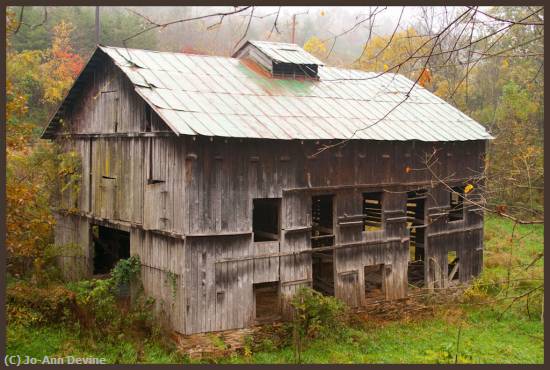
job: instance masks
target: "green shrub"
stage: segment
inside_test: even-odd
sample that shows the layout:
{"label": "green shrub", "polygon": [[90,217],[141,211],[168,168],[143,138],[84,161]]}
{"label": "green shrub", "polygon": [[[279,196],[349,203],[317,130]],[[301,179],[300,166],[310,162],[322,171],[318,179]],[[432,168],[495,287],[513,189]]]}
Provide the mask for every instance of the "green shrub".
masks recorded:
{"label": "green shrub", "polygon": [[141,265],[140,260],[138,256],[131,256],[129,259],[120,260],[112,270],[111,273],[111,279],[113,284],[117,287],[130,283],[136,279],[141,270]]}
{"label": "green shrub", "polygon": [[293,315],[293,321],[294,329],[298,331],[301,336],[311,338],[326,337],[339,334],[344,327],[348,317],[348,313],[345,304],[336,298],[329,296],[325,296],[313,289],[304,287],[299,290],[292,300],[291,304],[294,310]]}
{"label": "green shrub", "polygon": [[41,287],[28,283],[27,281],[22,280],[11,284],[7,287],[6,304],[8,322],[26,325],[43,324],[49,322],[58,322],[73,319],[77,304],[75,294],[68,289],[60,285],[52,285]]}
{"label": "green shrub", "polygon": [[114,326],[119,326],[120,316],[116,302],[116,297],[113,290],[113,283],[111,279],[95,279],[93,280],[85,280],[76,282],[71,284],[70,288],[75,292],[77,305],[79,307],[78,316],[80,324],[86,329],[97,330],[104,333]]}

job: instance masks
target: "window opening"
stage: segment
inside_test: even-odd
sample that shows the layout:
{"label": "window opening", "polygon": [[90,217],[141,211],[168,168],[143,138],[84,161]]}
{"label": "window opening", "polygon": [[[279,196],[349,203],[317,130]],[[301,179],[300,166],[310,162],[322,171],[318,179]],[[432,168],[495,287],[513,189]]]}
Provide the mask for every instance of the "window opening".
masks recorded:
{"label": "window opening", "polygon": [[[313,249],[333,246],[335,241],[334,230],[334,218],[333,195],[312,196],[312,204],[311,213],[312,225],[311,244]],[[312,265],[313,289],[314,289],[326,295],[334,295],[334,250],[321,250],[312,254]]]}
{"label": "window opening", "polygon": [[147,132],[151,132],[152,130],[152,111],[149,105],[146,104],[145,107],[145,118],[146,124],[145,131]]}
{"label": "window opening", "polygon": [[317,78],[318,74],[318,66],[316,65],[300,64],[282,63],[273,64],[273,76],[278,77],[296,77],[296,76],[308,78]]}
{"label": "window opening", "polygon": [[464,200],[464,187],[453,187],[450,193],[450,204],[449,221],[455,221],[462,220],[464,215],[464,206],[463,208]]}
{"label": "window opening", "polygon": [[385,298],[385,264],[378,264],[374,265],[364,266],[364,271],[365,299],[381,299]]}
{"label": "window opening", "polygon": [[261,198],[253,200],[253,226],[254,242],[273,241],[279,240],[279,235],[280,223],[279,219],[280,209],[280,198]]}
{"label": "window opening", "polygon": [[454,251],[448,251],[447,259],[448,261],[448,265],[449,281],[458,280],[459,278],[459,259],[457,255],[457,252],[453,250]]}
{"label": "window opening", "polygon": [[153,176],[153,168],[154,164],[153,155],[153,139],[151,136],[148,141],[148,159],[147,180],[147,184],[155,184],[162,183],[166,182],[164,180],[156,179]]}
{"label": "window opening", "polygon": [[334,244],[333,215],[333,196],[331,195],[312,196],[312,248],[315,248],[325,246],[330,246]]}
{"label": "window opening", "polygon": [[410,238],[409,243],[409,251],[408,278],[409,284],[417,286],[422,286],[424,282],[424,263],[425,223],[425,203],[427,190],[421,189],[419,190],[411,191],[407,193],[406,211],[407,213],[407,227],[409,231]]}
{"label": "window opening", "polygon": [[371,192],[369,193],[363,193],[363,199],[364,231],[373,231],[382,230],[382,192]]}
{"label": "window opening", "polygon": [[280,318],[280,310],[279,287],[279,281],[275,281],[273,282],[269,282],[253,284],[253,291],[255,302],[255,319],[259,322],[266,322],[273,321]]}

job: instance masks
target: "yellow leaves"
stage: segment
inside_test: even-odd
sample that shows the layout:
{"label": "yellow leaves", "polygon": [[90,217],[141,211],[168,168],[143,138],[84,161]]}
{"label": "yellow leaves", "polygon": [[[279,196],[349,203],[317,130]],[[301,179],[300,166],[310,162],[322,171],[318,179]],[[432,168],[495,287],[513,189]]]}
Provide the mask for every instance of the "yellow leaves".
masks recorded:
{"label": "yellow leaves", "polygon": [[384,72],[388,71],[389,67],[387,64],[384,64],[383,66]]}
{"label": "yellow leaves", "polygon": [[406,75],[412,72],[415,68],[416,59],[409,59],[412,54],[416,51],[416,55],[426,55],[429,51],[429,43],[426,43],[427,37],[419,36],[414,28],[410,27],[402,31],[396,32],[390,40],[391,35],[379,36],[373,36],[365,46],[360,59],[353,67],[369,71],[384,71],[389,70],[389,66],[393,66],[400,65],[399,73]]}
{"label": "yellow leaves", "polygon": [[54,104],[61,100],[68,89],[71,85],[83,66],[83,59],[78,55],[74,53],[71,44],[70,34],[75,29],[71,24],[63,21],[54,28],[54,34],[52,42],[52,48],[47,50],[44,55],[45,62],[41,64],[39,68],[42,76],[39,80],[43,87],[43,101]]}
{"label": "yellow leaves", "polygon": [[432,76],[430,71],[429,68],[423,68],[423,69],[418,79],[418,84],[423,87],[427,86],[425,85],[432,82]]}
{"label": "yellow leaves", "polygon": [[509,67],[509,63],[508,59],[503,59],[501,63],[501,67],[504,69],[508,68]]}
{"label": "yellow leaves", "polygon": [[464,193],[466,194],[470,192],[474,189],[474,186],[471,184],[467,184],[464,189]]}
{"label": "yellow leaves", "polygon": [[325,55],[327,51],[327,48],[324,42],[319,39],[319,38],[315,36],[311,36],[306,42],[303,47],[305,51],[306,51],[318,57],[321,57]]}
{"label": "yellow leaves", "polygon": [[54,33],[54,37],[52,41],[52,50],[61,50],[65,52],[71,52],[72,48],[70,44],[70,36],[72,32],[76,28],[69,22],[62,21],[53,28]]}

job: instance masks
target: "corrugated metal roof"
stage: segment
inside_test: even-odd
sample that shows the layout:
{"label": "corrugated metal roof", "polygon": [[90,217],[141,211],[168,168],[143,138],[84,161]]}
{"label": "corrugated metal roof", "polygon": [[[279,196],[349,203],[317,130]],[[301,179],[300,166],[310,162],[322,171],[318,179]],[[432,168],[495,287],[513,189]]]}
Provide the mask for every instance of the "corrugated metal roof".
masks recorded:
{"label": "corrugated metal roof", "polygon": [[387,73],[380,75],[368,72],[330,67],[319,67],[319,80],[294,80],[270,78],[251,69],[238,59],[100,46],[101,50],[108,54],[134,84],[137,92],[150,104],[177,134],[248,138],[289,139],[349,139],[446,141],[483,140],[492,138],[484,127],[452,106],[420,86],[414,87],[407,100],[400,104],[413,85],[412,81],[400,75]]}

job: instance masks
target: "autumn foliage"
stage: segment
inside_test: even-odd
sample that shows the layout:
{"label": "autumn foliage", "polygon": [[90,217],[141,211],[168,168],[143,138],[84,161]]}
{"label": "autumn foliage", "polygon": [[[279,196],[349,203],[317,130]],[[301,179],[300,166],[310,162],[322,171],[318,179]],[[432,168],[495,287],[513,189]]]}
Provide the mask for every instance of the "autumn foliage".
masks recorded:
{"label": "autumn foliage", "polygon": [[59,159],[54,144],[37,139],[45,120],[62,98],[83,66],[83,58],[72,51],[70,36],[73,27],[68,23],[61,23],[54,28],[52,48],[42,51],[38,50],[15,52],[10,48],[10,36],[18,27],[13,12],[7,12],[8,47],[7,52],[7,102],[6,106],[7,120],[6,124],[7,132],[7,236],[8,268],[11,273],[19,274],[38,269],[43,263],[48,248],[53,242],[54,219],[50,207],[50,199],[54,196],[59,172]]}

